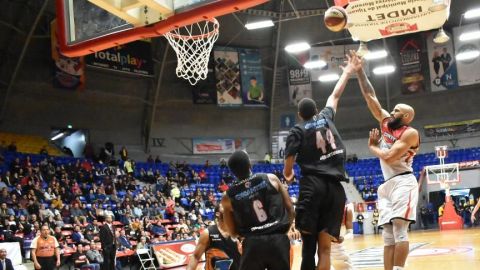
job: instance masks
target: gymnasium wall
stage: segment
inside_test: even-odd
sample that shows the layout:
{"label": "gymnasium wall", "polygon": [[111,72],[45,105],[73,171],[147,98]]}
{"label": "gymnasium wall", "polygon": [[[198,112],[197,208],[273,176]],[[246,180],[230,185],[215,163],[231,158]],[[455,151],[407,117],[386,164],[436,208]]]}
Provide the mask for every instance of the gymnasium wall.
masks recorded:
{"label": "gymnasium wall", "polygon": [[[132,76],[90,68],[86,69],[86,86],[83,92],[75,92],[55,89],[51,87],[52,71],[49,39],[32,39],[17,80],[9,98],[6,117],[0,128],[7,131],[48,136],[51,127],[64,127],[68,124],[90,130],[91,142],[98,146],[109,140],[119,147],[126,145],[137,160],[145,160],[143,131],[148,114],[151,109],[156,83],[155,78]],[[270,110],[259,108],[220,108],[215,105],[194,105],[192,101],[192,87],[175,77],[176,56],[170,49],[159,94],[152,132],[152,138],[164,139],[163,147],[151,147],[151,155],[160,155],[163,160],[185,159],[190,160],[198,158],[189,156],[191,145],[187,140],[198,137],[254,138],[248,149],[255,159],[261,159],[269,147],[269,137]],[[413,127],[423,130],[423,125],[478,118],[478,109],[480,84],[455,90],[406,96],[400,93],[400,80],[398,74],[392,74],[387,77],[372,76],[371,80],[381,104],[386,108],[387,84],[390,97],[390,110],[398,101],[413,105],[418,113]],[[296,108],[288,106],[287,73],[284,48],[288,42],[299,40],[314,42],[346,37],[345,33],[320,32],[318,27],[322,22],[322,16],[301,19],[302,27],[293,20],[282,23],[280,48],[274,104],[272,122],[273,131],[280,131],[280,116],[286,113],[296,113]],[[336,119],[337,125],[351,152],[361,156],[369,156],[366,146],[366,139],[369,129],[378,126],[367,109],[356,80],[351,79],[340,102]],[[242,47],[260,48],[267,90],[273,86],[273,68],[276,35],[272,28],[255,31],[245,31],[232,15],[221,18],[221,35],[217,44]],[[313,82],[313,97],[322,107],[335,84]],[[157,75],[163,54],[163,47],[157,44],[164,39],[158,39],[154,54]],[[478,146],[478,138],[462,138],[458,142],[459,147]],[[422,151],[430,152],[437,143],[427,141],[422,147]],[[396,51],[396,41],[392,39],[386,42],[392,52]],[[218,156],[208,156],[209,159],[216,160]]]}

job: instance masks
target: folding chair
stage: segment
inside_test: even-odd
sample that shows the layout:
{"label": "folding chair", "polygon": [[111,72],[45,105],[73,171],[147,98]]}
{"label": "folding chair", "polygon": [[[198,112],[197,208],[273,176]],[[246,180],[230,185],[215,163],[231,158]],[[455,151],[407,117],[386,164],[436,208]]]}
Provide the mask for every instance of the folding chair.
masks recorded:
{"label": "folding chair", "polygon": [[151,256],[150,251],[149,249],[137,249],[136,252],[139,259],[141,263],[141,266],[140,270],[155,270],[156,268],[154,261],[154,258]]}

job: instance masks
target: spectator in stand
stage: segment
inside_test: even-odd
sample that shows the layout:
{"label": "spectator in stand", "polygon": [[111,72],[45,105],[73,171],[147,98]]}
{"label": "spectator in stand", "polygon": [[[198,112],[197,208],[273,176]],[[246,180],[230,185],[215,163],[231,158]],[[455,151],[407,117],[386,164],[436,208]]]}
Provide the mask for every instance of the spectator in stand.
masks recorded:
{"label": "spectator in stand", "polygon": [[154,159],[153,159],[152,155],[149,155],[146,162],[151,164],[154,163]]}
{"label": "spectator in stand", "polygon": [[268,152],[266,153],[265,154],[264,161],[266,164],[270,164],[271,162],[271,156]]}
{"label": "spectator in stand", "polygon": [[82,269],[85,268],[89,268],[93,270],[99,270],[101,266],[97,263],[90,262],[89,260],[82,244],[77,244],[76,248],[76,252],[72,255],[72,259],[74,263],[74,268]]}
{"label": "spectator in stand", "polygon": [[37,270],[54,270],[54,268],[60,266],[60,253],[59,246],[58,242],[56,238],[50,235],[50,228],[45,225],[41,227],[41,235],[34,238],[31,244],[31,257],[34,263],[34,268]]}
{"label": "spectator in stand", "polygon": [[104,261],[102,254],[100,252],[100,244],[96,244],[96,243],[92,241],[90,245],[90,251],[89,249],[86,253],[86,255],[90,263],[96,263],[100,265],[102,265]]}
{"label": "spectator in stand", "polygon": [[141,240],[137,243],[136,250],[141,249],[149,249],[151,248],[150,243],[147,242],[147,238],[143,236],[139,239]]}
{"label": "spectator in stand", "polygon": [[119,247],[120,249],[124,248],[128,249],[132,249],[132,245],[126,235],[126,234],[125,230],[121,230],[119,233],[117,230],[117,242],[119,243]]}
{"label": "spectator in stand", "polygon": [[230,187],[226,184],[224,179],[222,179],[220,185],[219,183],[218,190],[221,192],[226,192],[229,188]]}
{"label": "spectator in stand", "polygon": [[227,164],[226,160],[222,158],[220,161],[220,165],[219,163],[221,169],[223,169],[227,168]]}
{"label": "spectator in stand", "polygon": [[9,144],[11,145],[8,145],[7,150],[9,152],[17,152],[17,148],[16,143],[17,142],[13,141]]}
{"label": "spectator in stand", "polygon": [[122,161],[126,161],[128,158],[128,152],[125,146],[122,146],[122,147],[119,153],[120,157]]}
{"label": "spectator in stand", "polygon": [[47,155],[49,154],[47,148],[47,146],[46,145],[42,146],[42,147],[39,152],[40,155]]}
{"label": "spectator in stand", "polygon": [[207,172],[206,174],[205,170],[202,169],[199,173],[198,175],[200,178],[201,182],[206,182],[207,178]]}
{"label": "spectator in stand", "polygon": [[57,241],[59,244],[59,248],[62,249],[66,244],[66,238],[63,234],[61,228],[62,227],[56,226],[54,230],[54,235],[53,235],[57,240]]}
{"label": "spectator in stand", "polygon": [[161,161],[158,155],[157,155],[155,159],[155,163],[158,164],[162,163],[161,162]]}
{"label": "spectator in stand", "polygon": [[8,145],[7,147],[6,141],[2,140],[0,144],[0,153],[2,153],[8,150]]}
{"label": "spectator in stand", "polygon": [[129,175],[132,176],[134,171],[132,160],[128,159],[124,162],[124,170],[128,176]]}
{"label": "spectator in stand", "polygon": [[86,239],[82,230],[80,226],[78,225],[77,224],[74,228],[74,231],[72,235],[72,240],[77,244],[89,244],[90,242],[90,241]]}
{"label": "spectator in stand", "polygon": [[206,160],[204,167],[204,169],[208,169],[210,167],[209,160]]}
{"label": "spectator in stand", "polygon": [[180,191],[176,184],[174,184],[171,189],[170,194],[172,198],[175,202],[179,202],[180,196]]}

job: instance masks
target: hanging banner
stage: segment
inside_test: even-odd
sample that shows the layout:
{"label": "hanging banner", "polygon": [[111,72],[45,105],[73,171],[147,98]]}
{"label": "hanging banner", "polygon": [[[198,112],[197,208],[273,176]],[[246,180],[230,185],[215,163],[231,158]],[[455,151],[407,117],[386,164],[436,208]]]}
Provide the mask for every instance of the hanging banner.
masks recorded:
{"label": "hanging banner", "polygon": [[232,154],[235,150],[236,143],[234,139],[210,139],[196,138],[192,139],[193,147],[193,154]]}
{"label": "hanging banner", "polygon": [[110,70],[130,73],[148,76],[153,76],[153,63],[151,53],[151,42],[146,40],[140,40],[129,43],[108,49],[90,54],[85,57],[85,60],[87,65]]}
{"label": "hanging banner", "polygon": [[[458,73],[458,82],[460,86],[476,84],[480,83],[480,57],[470,57],[469,59],[461,60],[457,60],[456,64]],[[457,57],[461,54],[465,55],[465,53],[477,54],[480,50],[480,39],[474,39],[467,41],[460,41],[459,37],[462,33],[466,33],[471,32],[480,31],[480,23],[475,23],[477,24],[472,24],[453,28],[454,37],[455,53]]]}
{"label": "hanging banner", "polygon": [[454,56],[452,58],[453,52],[453,41],[451,40],[445,43],[439,44],[433,42],[433,39],[436,33],[437,32],[429,32],[427,38],[427,45],[429,61],[429,66],[431,82],[431,91],[438,91],[450,89],[454,89],[458,87],[457,73],[457,69]]}
{"label": "hanging banner", "polygon": [[215,70],[217,97],[217,102],[218,106],[231,106],[242,105],[241,82],[240,78],[239,57],[236,49],[225,47],[214,47]]}
{"label": "hanging banner", "polygon": [[83,90],[85,83],[85,74],[84,70],[85,66],[84,57],[78,57],[70,58],[65,56],[60,53],[58,40],[57,33],[57,24],[55,19],[51,23],[51,48],[52,58],[55,64],[54,71],[53,86],[57,88],[73,90]]}
{"label": "hanging banner", "polygon": [[[323,68],[319,68],[311,69],[310,72],[313,81],[318,81],[320,76],[327,75],[336,74],[340,76],[343,71],[340,66],[344,66],[347,60],[346,56],[350,50],[357,51],[359,45],[354,44],[350,45],[343,45],[329,46],[315,47],[311,48],[310,53],[310,61],[314,61],[323,60],[326,64]],[[370,76],[369,66],[368,61],[364,61],[364,69],[367,76]],[[350,77],[355,79],[355,76]]]}
{"label": "hanging banner", "polygon": [[193,104],[216,104],[217,100],[217,93],[215,84],[215,77],[213,71],[214,68],[213,59],[210,59],[209,64],[209,68],[208,66],[209,71],[205,80],[201,80],[193,87],[191,87],[192,91]]}
{"label": "hanging banner", "polygon": [[246,105],[257,105],[266,106],[265,84],[264,86],[262,65],[260,52],[255,49],[238,49],[240,60],[240,67],[242,83],[242,91],[243,103]]}
{"label": "hanging banner", "polygon": [[450,7],[450,0],[349,0],[350,3],[346,9],[348,18],[347,28],[353,37],[361,41],[367,41],[386,38],[401,35],[440,28],[448,18]]}
{"label": "hanging banner", "polygon": [[304,53],[295,54],[287,54],[288,62],[288,73],[289,95],[289,106],[297,106],[299,101],[304,98],[312,98],[312,90],[310,72],[302,66],[310,59],[309,51]]}
{"label": "hanging banner", "polygon": [[402,92],[404,94],[410,94],[422,92],[425,90],[424,77],[422,71],[422,54],[421,49],[422,45],[422,39],[420,35],[410,35],[399,39],[400,68],[401,72]]}
{"label": "hanging banner", "polygon": [[466,133],[476,132],[480,131],[480,119],[474,119],[476,120],[471,120],[456,122],[452,122],[434,125],[430,125],[424,126],[425,135],[429,137],[443,136],[448,135],[448,136]]}

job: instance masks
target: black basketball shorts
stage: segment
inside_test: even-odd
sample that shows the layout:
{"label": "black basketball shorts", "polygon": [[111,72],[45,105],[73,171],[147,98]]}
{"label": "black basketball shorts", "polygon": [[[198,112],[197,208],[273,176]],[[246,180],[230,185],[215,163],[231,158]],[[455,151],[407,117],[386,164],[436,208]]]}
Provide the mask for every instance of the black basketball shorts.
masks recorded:
{"label": "black basketball shorts", "polygon": [[290,270],[290,240],[286,234],[273,234],[269,235],[247,236],[242,243],[242,248],[243,250],[240,265],[240,270]]}
{"label": "black basketball shorts", "polygon": [[343,187],[339,181],[334,178],[327,176],[314,176],[311,175],[300,178],[300,187],[299,196],[296,208],[296,228],[301,231],[316,234],[320,232],[325,232],[338,239],[340,235],[340,230],[346,199],[346,195]]}

